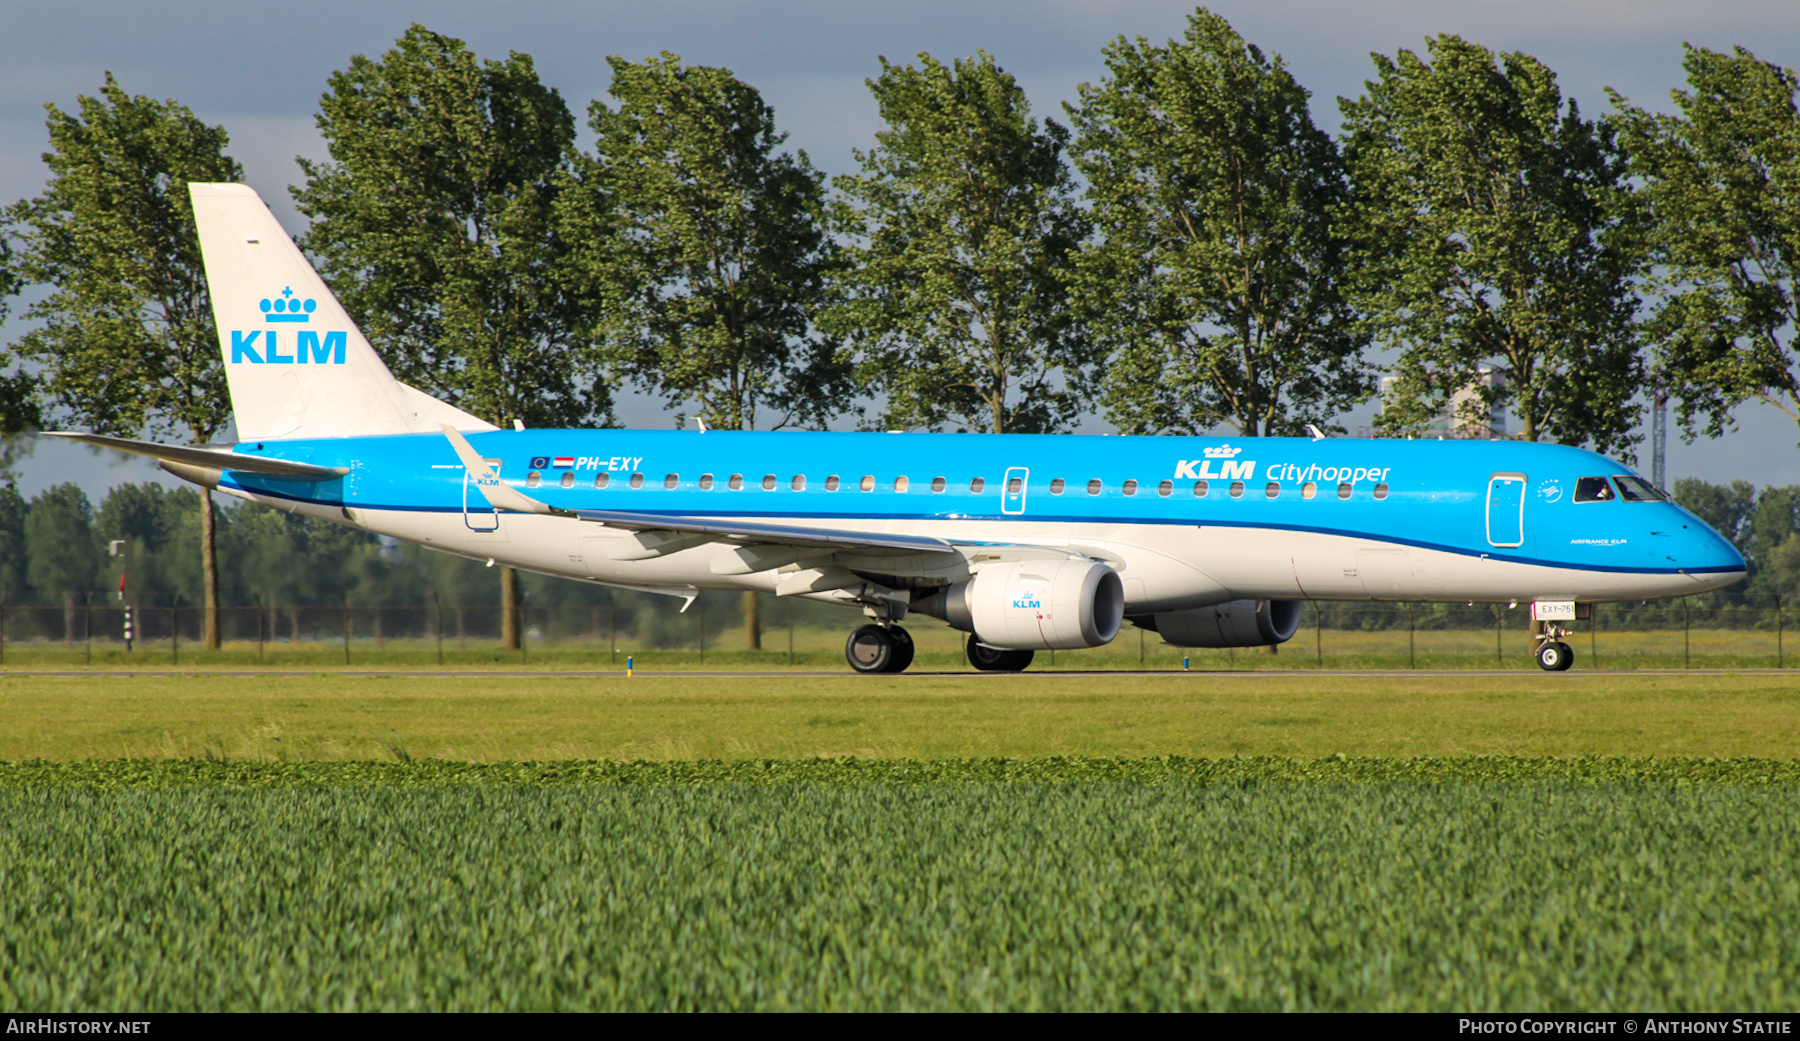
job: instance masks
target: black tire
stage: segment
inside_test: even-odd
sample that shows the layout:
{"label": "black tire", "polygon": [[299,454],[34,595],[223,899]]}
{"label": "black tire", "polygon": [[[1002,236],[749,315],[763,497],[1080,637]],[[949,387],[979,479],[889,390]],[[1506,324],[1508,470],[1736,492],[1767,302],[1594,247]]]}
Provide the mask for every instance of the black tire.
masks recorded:
{"label": "black tire", "polygon": [[1536,651],[1536,660],[1541,669],[1552,672],[1566,671],[1572,666],[1574,657],[1572,649],[1564,642],[1546,642]]}
{"label": "black tire", "polygon": [[[888,630],[878,625],[869,624],[858,628],[847,638],[845,650],[847,662],[854,671],[865,674],[874,674],[888,672],[896,656],[896,642],[890,635]],[[909,652],[907,656],[910,661],[910,637],[907,642]]]}
{"label": "black tire", "polygon": [[915,644],[909,633],[902,627],[895,625],[886,629],[893,643],[893,657],[885,671],[889,673],[899,673],[904,671],[914,662]]}
{"label": "black tire", "polygon": [[972,634],[967,640],[965,647],[968,660],[973,667],[981,671],[1021,672],[1030,665],[1034,657],[1034,652],[1029,650],[1004,650],[988,647],[980,643]]}

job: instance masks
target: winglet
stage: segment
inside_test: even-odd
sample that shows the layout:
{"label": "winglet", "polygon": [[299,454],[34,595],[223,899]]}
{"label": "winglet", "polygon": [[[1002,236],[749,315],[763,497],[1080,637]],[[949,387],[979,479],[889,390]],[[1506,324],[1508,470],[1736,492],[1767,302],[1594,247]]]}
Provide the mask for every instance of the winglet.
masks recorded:
{"label": "winglet", "polygon": [[461,432],[448,424],[440,425],[467,471],[474,479],[475,486],[482,496],[495,508],[524,513],[561,516],[574,516],[570,511],[562,510],[526,496],[501,482],[497,476]]}

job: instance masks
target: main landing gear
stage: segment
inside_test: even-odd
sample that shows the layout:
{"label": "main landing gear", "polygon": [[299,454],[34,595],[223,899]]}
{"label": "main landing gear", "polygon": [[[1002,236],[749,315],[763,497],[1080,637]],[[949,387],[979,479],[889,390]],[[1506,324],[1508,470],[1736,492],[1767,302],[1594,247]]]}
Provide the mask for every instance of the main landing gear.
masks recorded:
{"label": "main landing gear", "polygon": [[854,671],[865,674],[898,673],[909,667],[914,657],[914,643],[909,633],[898,625],[885,626],[869,624],[856,629],[847,639],[845,650],[847,661]]}
{"label": "main landing gear", "polygon": [[965,647],[968,660],[973,667],[980,671],[1017,672],[1026,669],[1035,657],[1032,650],[1002,650],[981,644],[973,633],[967,639]]}

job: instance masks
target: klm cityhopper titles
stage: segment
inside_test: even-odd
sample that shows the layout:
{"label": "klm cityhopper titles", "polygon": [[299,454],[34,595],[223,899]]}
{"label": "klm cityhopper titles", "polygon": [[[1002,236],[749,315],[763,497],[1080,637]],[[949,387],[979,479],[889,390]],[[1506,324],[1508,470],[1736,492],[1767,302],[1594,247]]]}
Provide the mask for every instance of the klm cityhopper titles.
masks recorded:
{"label": "klm cityhopper titles", "polygon": [[1021,670],[1038,650],[1103,646],[1129,621],[1180,647],[1246,647],[1282,643],[1295,633],[1303,600],[1523,601],[1540,623],[1533,653],[1545,670],[1569,668],[1568,627],[1596,602],[1684,596],[1724,587],[1744,577],[1745,562],[1725,540],[1618,463],[1576,448],[1511,442],[500,429],[396,381],[257,195],[241,184],[190,185],[240,439],[234,446],[176,447],[66,432],[60,436],[155,457],[173,474],[232,495],[481,560],[691,600],[702,589],[745,589],[843,604],[867,616],[845,645],[853,670],[896,673],[910,665],[913,644],[900,623],[911,613],[929,614],[967,633],[967,657],[978,670]]}

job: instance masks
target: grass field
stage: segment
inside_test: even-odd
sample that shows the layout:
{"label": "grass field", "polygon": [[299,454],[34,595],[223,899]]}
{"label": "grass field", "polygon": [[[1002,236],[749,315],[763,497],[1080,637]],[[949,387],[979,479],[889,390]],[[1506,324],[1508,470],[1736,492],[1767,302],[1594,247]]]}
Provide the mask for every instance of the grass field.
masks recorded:
{"label": "grass field", "polygon": [[1800,688],[1784,675],[1549,675],[1523,672],[1485,675],[1213,674],[1136,675],[689,676],[669,674],[622,678],[266,675],[0,677],[0,758],[214,757],[259,760],[391,759],[397,756],[485,761],[604,758],[737,759],[842,756],[937,759],[977,756],[1204,756],[1633,755],[1800,757]]}
{"label": "grass field", "polygon": [[[347,641],[227,642],[219,652],[202,651],[190,641],[139,643],[128,653],[118,641],[8,640],[0,651],[0,666],[9,669],[66,668],[220,668],[263,666],[279,668],[370,668],[623,669],[628,656],[647,668],[683,670],[802,668],[844,669],[843,647],[852,619],[839,627],[768,631],[761,652],[744,652],[741,632],[718,633],[703,653],[695,642],[673,649],[608,643],[603,639],[527,640],[523,650],[506,651],[493,641],[358,638]],[[1491,629],[1349,631],[1303,628],[1274,655],[1262,649],[1183,649],[1164,645],[1157,636],[1128,626],[1113,643],[1101,648],[1039,653],[1032,668],[1107,671],[1148,669],[1181,670],[1184,659],[1195,670],[1307,671],[1321,669],[1535,669],[1527,631],[1516,625],[1498,633]],[[1580,632],[1570,639],[1578,669],[1800,668],[1800,645],[1780,632],[1762,629],[1698,628],[1692,630]],[[906,621],[919,649],[914,669],[971,671],[962,652],[963,634],[922,616]]]}
{"label": "grass field", "polygon": [[1750,761],[1415,761],[1229,762],[1062,760],[923,764],[621,765],[504,766],[129,763],[0,767],[0,1005],[10,1009],[1087,1009],[1788,1010],[1799,1001],[1800,838],[1793,767]]}
{"label": "grass field", "polygon": [[0,1008],[11,1010],[412,1009],[1078,1009],[1795,1010],[1800,994],[1800,692],[1786,675],[1537,674],[1289,673],[699,676],[187,675],[0,676]]}

